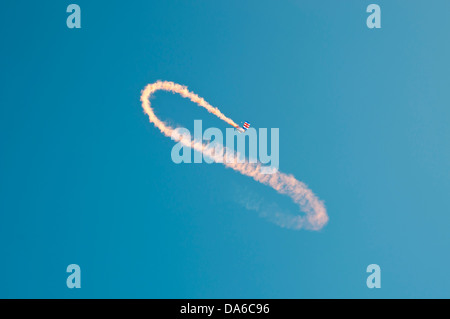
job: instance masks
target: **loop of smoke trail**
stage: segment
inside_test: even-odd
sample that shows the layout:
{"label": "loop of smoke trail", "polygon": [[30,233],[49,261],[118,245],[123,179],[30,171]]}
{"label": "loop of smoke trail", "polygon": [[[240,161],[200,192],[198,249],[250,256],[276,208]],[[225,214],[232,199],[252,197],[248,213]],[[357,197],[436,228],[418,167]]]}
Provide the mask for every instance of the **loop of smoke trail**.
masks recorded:
{"label": "loop of smoke trail", "polygon": [[[270,186],[279,193],[289,196],[295,203],[299,205],[300,209],[305,215],[276,214],[277,219],[275,222],[280,226],[293,229],[299,229],[304,228],[314,230],[320,230],[328,221],[328,216],[324,205],[305,184],[299,181],[292,176],[277,171],[272,174],[265,174],[261,173],[261,164],[245,163],[229,163],[223,160],[223,155],[214,153],[204,144],[200,141],[195,140],[188,142],[184,139],[179,139],[182,144],[206,155],[213,159],[216,163],[221,163],[230,168],[252,178],[261,183]],[[227,117],[217,108],[212,106],[202,98],[187,89],[187,87],[173,82],[165,81],[158,81],[152,84],[148,84],[142,92],[141,97],[142,106],[150,121],[167,137],[172,137],[175,129],[162,121],[156,116],[150,102],[150,97],[157,91],[161,90],[179,94],[183,97],[189,99],[232,126],[237,127],[237,125],[234,121]]]}

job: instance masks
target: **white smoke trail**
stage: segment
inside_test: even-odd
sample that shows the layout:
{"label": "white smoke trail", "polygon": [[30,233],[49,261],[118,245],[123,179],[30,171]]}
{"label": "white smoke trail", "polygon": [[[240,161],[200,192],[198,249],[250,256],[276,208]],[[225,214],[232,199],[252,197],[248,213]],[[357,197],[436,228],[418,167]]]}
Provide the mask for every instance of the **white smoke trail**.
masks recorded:
{"label": "white smoke trail", "polygon": [[[278,216],[280,221],[278,224],[283,227],[294,229],[299,229],[304,228],[314,230],[320,230],[328,221],[328,216],[324,205],[305,184],[297,180],[291,175],[284,174],[278,171],[272,174],[265,174],[261,173],[261,163],[254,164],[247,161],[243,163],[232,162],[228,163],[221,154],[217,154],[200,141],[194,140],[188,142],[184,139],[180,137],[179,142],[211,158],[217,163],[221,163],[230,168],[252,178],[261,183],[269,186],[276,190],[278,193],[288,195],[295,203],[299,205],[300,209],[306,215],[297,215],[285,214]],[[167,137],[171,137],[175,130],[174,128],[160,120],[155,114],[150,102],[150,98],[156,91],[161,90],[179,94],[195,103],[234,127],[239,127],[234,121],[227,117],[217,108],[212,106],[202,98],[187,89],[187,87],[168,81],[158,81],[152,84],[148,84],[142,92],[141,97],[142,106],[150,121]]]}

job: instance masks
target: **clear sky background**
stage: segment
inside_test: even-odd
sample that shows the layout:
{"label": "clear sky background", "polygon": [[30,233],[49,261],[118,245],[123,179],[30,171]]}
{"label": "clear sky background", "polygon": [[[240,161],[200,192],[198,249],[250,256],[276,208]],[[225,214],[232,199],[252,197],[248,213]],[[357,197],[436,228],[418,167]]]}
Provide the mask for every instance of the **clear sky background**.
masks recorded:
{"label": "clear sky background", "polygon": [[[66,28],[68,1],[6,1],[0,12],[1,47],[0,63],[0,298],[337,298],[449,297],[450,241],[450,127],[449,0],[418,1],[112,1],[83,1],[75,1],[81,8],[81,29]],[[298,209],[286,196],[218,164],[174,164],[169,156],[174,142],[160,134],[143,114],[139,99],[143,86],[160,79],[185,84],[236,121],[249,120],[255,128],[280,127],[280,170],[306,183],[325,203],[331,220],[320,232],[283,230],[242,206],[243,198],[263,199],[294,211]],[[204,127],[226,128],[225,124],[178,96],[158,92],[153,104],[160,117],[192,129],[194,119],[203,119]],[[366,6],[372,2],[381,5],[382,29],[366,28]],[[81,265],[81,289],[66,288],[66,266],[73,263]],[[381,289],[366,288],[366,267],[373,262],[381,266]]]}

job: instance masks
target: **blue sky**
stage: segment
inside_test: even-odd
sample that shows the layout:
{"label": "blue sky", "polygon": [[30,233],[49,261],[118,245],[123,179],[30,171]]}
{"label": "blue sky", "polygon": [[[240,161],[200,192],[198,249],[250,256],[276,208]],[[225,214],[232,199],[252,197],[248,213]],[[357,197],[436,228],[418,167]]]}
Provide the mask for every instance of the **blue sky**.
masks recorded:
{"label": "blue sky", "polygon": [[[82,11],[82,29],[66,28],[66,7],[72,2],[56,1],[32,2],[16,1],[2,4],[0,23],[1,30],[0,73],[0,298],[386,298],[449,297],[450,206],[447,198],[450,190],[450,89],[450,44],[448,40],[450,1],[377,1],[382,11],[382,29],[371,30],[366,27],[366,8],[370,1],[315,1],[77,1]],[[145,84],[161,79],[184,84],[236,121],[249,120],[255,128],[280,127],[280,169],[306,183],[325,203],[331,221],[319,232],[285,230],[243,208],[242,197],[262,198],[293,210],[298,209],[289,199],[220,165],[198,164],[174,164],[169,156],[174,142],[159,134],[142,111],[138,97]],[[153,102],[159,116],[191,129],[194,119],[202,119],[205,127],[226,125],[179,97],[159,92]],[[81,265],[82,289],[66,288],[66,266],[73,263]],[[366,288],[366,266],[375,263],[381,266],[382,289]]]}

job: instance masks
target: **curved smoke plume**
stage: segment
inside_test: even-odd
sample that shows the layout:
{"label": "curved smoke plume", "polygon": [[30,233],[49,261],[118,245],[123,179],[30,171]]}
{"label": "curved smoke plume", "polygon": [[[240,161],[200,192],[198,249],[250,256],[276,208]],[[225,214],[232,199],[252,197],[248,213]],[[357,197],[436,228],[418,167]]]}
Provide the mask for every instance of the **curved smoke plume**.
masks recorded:
{"label": "curved smoke plume", "polygon": [[[299,229],[304,228],[314,230],[320,230],[328,221],[328,217],[325,206],[303,182],[297,180],[291,175],[285,174],[278,171],[271,174],[262,174],[260,163],[239,163],[235,162],[229,163],[222,157],[225,155],[217,154],[200,141],[194,140],[189,142],[180,137],[178,139],[182,144],[208,156],[216,162],[224,165],[263,184],[270,186],[279,193],[287,195],[297,204],[304,215],[283,214],[277,213],[277,224],[283,227],[294,229]],[[225,116],[218,108],[214,107],[196,94],[188,90],[186,86],[179,85],[173,82],[163,81],[158,81],[152,84],[148,84],[142,92],[141,97],[142,106],[150,121],[167,137],[172,137],[175,129],[158,118],[151,107],[150,98],[154,92],[161,90],[176,93],[204,108],[208,111],[232,126],[237,128],[237,124],[231,119]]]}

